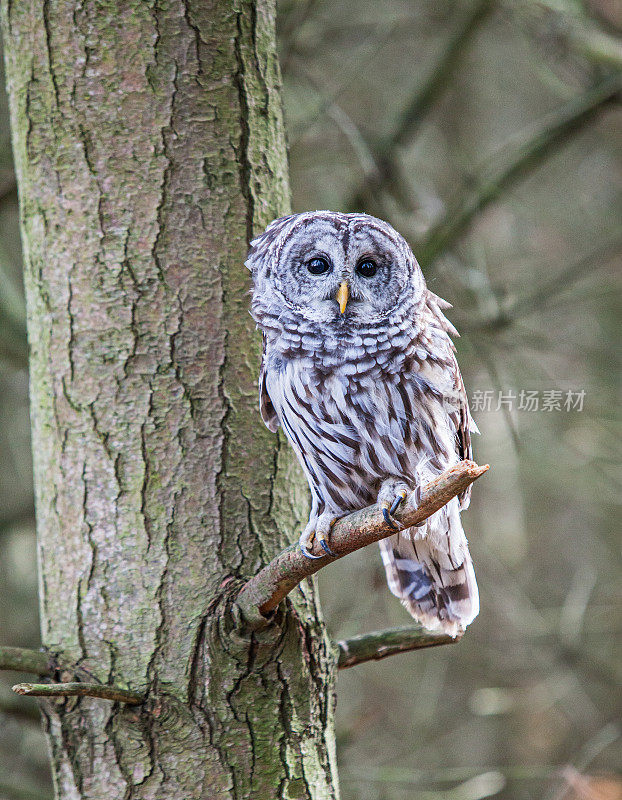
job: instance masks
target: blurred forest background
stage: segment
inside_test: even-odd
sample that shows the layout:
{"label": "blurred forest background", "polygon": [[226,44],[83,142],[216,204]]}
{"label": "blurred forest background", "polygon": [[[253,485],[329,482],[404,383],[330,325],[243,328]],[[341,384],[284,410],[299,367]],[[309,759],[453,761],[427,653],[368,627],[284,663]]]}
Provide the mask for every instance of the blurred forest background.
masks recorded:
{"label": "blurred forest background", "polygon": [[[450,316],[463,335],[457,343],[462,370],[482,436],[475,439],[476,459],[494,467],[478,485],[465,519],[481,591],[482,612],[460,645],[412,653],[345,671],[339,677],[338,750],[343,800],[476,800],[487,797],[556,800],[620,800],[622,796],[622,600],[620,527],[622,415],[621,290],[622,80],[622,3],[618,0],[479,0],[467,2],[420,0],[282,0],[279,11],[279,30],[294,209],[364,210],[387,219],[410,240],[432,290],[455,304]],[[0,96],[0,644],[31,646],[38,644],[37,581],[28,410],[28,377],[17,202],[5,95]],[[320,572],[321,596],[327,621],[335,638],[408,622],[409,617],[387,590],[379,553],[370,547]],[[35,703],[10,695],[16,674],[0,673],[0,798],[51,798],[46,749]]]}

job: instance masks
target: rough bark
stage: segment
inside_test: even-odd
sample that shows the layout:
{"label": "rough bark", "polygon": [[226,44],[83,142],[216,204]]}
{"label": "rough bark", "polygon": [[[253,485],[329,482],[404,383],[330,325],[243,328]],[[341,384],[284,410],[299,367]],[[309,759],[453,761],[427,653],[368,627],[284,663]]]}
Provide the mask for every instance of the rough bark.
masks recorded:
{"label": "rough bark", "polygon": [[25,256],[43,643],[60,661],[101,682],[148,694],[146,704],[133,708],[88,697],[43,701],[59,798],[335,798],[332,715],[336,653],[328,643],[311,582],[297,590],[267,628],[250,633],[241,628],[230,601],[243,580],[283,548],[306,514],[306,489],[289,453],[258,421],[255,382],[259,343],[247,310],[249,279],[243,263],[249,235],[288,209],[288,190],[272,0],[97,0],[2,0],[2,15]]}

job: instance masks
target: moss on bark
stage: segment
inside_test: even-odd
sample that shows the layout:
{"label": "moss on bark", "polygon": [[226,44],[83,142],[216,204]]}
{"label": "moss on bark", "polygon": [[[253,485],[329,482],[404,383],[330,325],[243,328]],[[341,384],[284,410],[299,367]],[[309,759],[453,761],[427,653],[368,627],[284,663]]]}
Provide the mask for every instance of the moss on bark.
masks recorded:
{"label": "moss on bark", "polygon": [[19,0],[1,2],[25,257],[43,644],[100,680],[150,693],[146,707],[126,708],[87,698],[56,701],[44,707],[60,798],[335,798],[332,722],[335,655],[328,644],[312,585],[295,594],[270,627],[247,635],[229,612],[228,592],[285,545],[306,514],[305,486],[288,450],[261,425],[256,408],[256,372],[260,345],[248,312],[249,277],[243,265],[249,235],[288,210],[288,188],[272,1],[176,0]]}

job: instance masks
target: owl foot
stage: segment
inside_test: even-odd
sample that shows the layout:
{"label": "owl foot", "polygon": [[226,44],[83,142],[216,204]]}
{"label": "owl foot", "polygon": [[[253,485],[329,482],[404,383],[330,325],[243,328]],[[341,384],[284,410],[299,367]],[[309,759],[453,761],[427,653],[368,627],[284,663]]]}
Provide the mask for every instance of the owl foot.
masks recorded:
{"label": "owl foot", "polygon": [[406,498],[410,491],[410,487],[404,482],[397,478],[389,478],[384,481],[378,494],[378,502],[384,518],[387,525],[395,530],[400,530],[400,527],[392,517],[400,504]]}
{"label": "owl foot", "polygon": [[[412,494],[411,505],[418,506],[421,498],[421,485],[417,484],[412,490],[407,484],[396,478],[390,478],[385,481],[382,486],[378,495],[378,503],[381,509],[386,523],[392,528],[396,530],[401,530],[404,526],[391,518],[399,506],[405,499],[409,493]],[[409,527],[418,528],[426,524],[426,520],[418,524],[409,526]]]}
{"label": "owl foot", "polygon": [[329,547],[327,541],[332,527],[338,518],[329,513],[324,512],[318,518],[309,521],[299,540],[300,549],[307,558],[315,560],[324,557],[323,555],[315,556],[309,550],[316,539],[326,555],[336,557],[336,554]]}

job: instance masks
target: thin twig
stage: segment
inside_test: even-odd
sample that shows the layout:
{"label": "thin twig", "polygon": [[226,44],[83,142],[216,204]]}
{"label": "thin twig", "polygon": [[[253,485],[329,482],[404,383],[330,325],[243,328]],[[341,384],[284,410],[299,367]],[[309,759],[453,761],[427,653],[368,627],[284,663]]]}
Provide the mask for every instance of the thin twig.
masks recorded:
{"label": "thin twig", "polygon": [[352,119],[334,99],[324,95],[322,86],[298,60],[296,65],[296,72],[310,87],[322,101],[322,109],[332,120],[342,133],[346,137],[358,159],[365,178],[370,180],[378,174],[378,166],[374,160],[374,156],[363,135]]}
{"label": "thin twig", "polygon": [[[236,600],[236,605],[249,624],[257,623],[270,614],[289,593],[304,579],[311,576],[325,566],[348,554],[393,535],[395,531],[385,521],[377,504],[352,513],[338,521],[331,530],[330,547],[336,557],[322,555],[322,550],[315,554],[323,556],[316,560],[307,559],[297,545],[292,545],[278,555],[243,586]],[[419,524],[441,508],[488,470],[488,465],[480,466],[470,461],[462,461],[422,489],[418,506],[414,494],[407,497],[395,514],[395,519],[404,528]]]}
{"label": "thin twig", "polygon": [[566,49],[604,67],[622,69],[622,43],[617,31],[609,33],[604,26],[595,23],[585,12],[577,12],[578,4],[573,6],[571,11],[565,11],[562,4],[553,0],[523,0],[519,3],[514,0],[505,0],[502,7],[516,19],[527,26],[550,52],[551,43],[562,45]]}
{"label": "thin twig", "polygon": [[392,132],[374,147],[374,161],[382,166],[381,170],[373,174],[365,174],[363,182],[352,194],[345,204],[346,209],[360,211],[364,206],[366,197],[373,188],[374,197],[382,190],[392,187],[392,191],[399,200],[405,193],[395,158],[395,150],[411,141],[427,115],[449,84],[450,80],[474,34],[496,5],[496,0],[477,0],[464,18],[447,40],[440,56],[424,81],[404,107],[397,120]]}
{"label": "thin twig", "polygon": [[622,246],[622,237],[618,236],[614,240],[607,241],[574,262],[550,279],[542,283],[530,293],[516,299],[505,308],[501,307],[497,315],[472,326],[472,330],[498,330],[508,326],[518,318],[532,314],[553,297],[572,286],[575,282],[590,274],[589,268],[594,264],[595,268],[599,263],[604,263],[618,252]]}
{"label": "thin twig", "polygon": [[49,675],[53,674],[53,666],[51,665],[49,656],[44,651],[13,647],[0,647],[0,670],[13,670],[21,672],[30,672],[39,675]]}
{"label": "thin twig", "polygon": [[[478,340],[474,338],[472,344],[477,355],[483,363],[494,386],[498,398],[501,398],[503,391],[503,384],[494,358],[482,340]],[[520,438],[516,423],[510,410],[505,403],[499,403],[501,412],[510,435],[516,454],[520,449]]]}
{"label": "thin twig", "polygon": [[69,683],[40,684],[24,683],[15,685],[11,688],[16,694],[24,696],[58,697],[75,696],[86,696],[134,705],[138,705],[144,702],[146,695],[118,687],[92,683],[73,682]]}
{"label": "thin twig", "polygon": [[431,631],[419,626],[405,626],[367,633],[337,642],[339,652],[338,663],[338,669],[345,669],[372,660],[380,660],[399,653],[458,642],[460,637],[452,637],[440,631]]}
{"label": "thin twig", "polygon": [[442,219],[429,230],[424,239],[414,248],[420,262],[425,265],[429,264],[450,246],[465,229],[476,214],[495,200],[505,188],[525,176],[544,160],[560,142],[592,120],[600,109],[618,95],[622,89],[622,72],[609,76],[581,95],[574,98],[533,127],[528,137],[516,146],[508,148],[509,152],[498,159],[485,170],[477,182],[477,187],[449,209]]}
{"label": "thin twig", "polygon": [[453,33],[449,37],[440,57],[422,85],[400,114],[396,126],[384,145],[384,151],[388,152],[411,140],[426,115],[443,92],[473,36],[496,5],[495,0],[477,0]]}

